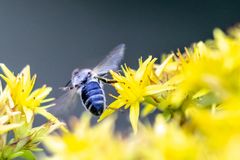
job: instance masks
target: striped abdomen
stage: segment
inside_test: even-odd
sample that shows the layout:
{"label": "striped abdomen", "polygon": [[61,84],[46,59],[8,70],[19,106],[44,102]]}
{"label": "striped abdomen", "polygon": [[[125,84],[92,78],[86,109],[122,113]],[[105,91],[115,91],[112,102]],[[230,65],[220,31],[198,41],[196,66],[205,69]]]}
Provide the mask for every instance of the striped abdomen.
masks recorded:
{"label": "striped abdomen", "polygon": [[85,84],[81,91],[82,92],[81,95],[82,101],[86,108],[87,109],[93,114],[97,116],[100,116],[104,110],[105,104],[105,96],[103,91],[98,82],[94,81],[90,81]]}

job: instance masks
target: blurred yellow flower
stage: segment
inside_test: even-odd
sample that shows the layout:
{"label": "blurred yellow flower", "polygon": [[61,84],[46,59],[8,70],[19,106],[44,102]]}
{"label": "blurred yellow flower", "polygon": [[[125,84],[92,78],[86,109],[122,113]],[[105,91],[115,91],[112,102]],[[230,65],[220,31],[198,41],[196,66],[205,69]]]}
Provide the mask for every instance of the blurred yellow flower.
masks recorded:
{"label": "blurred yellow flower", "polygon": [[231,36],[224,34],[221,30],[217,29],[214,30],[214,40],[208,40],[206,43],[200,42],[194,45],[192,49],[188,49],[187,60],[181,64],[181,69],[178,74],[183,78],[182,82],[177,85],[175,90],[168,95],[169,104],[173,106],[177,106],[179,111],[181,109],[181,115],[185,121],[184,128],[194,133],[200,144],[205,146],[206,157],[210,159],[239,159],[239,153],[235,148],[239,147],[239,125],[240,117],[239,113],[240,100],[239,102],[240,94],[240,36],[239,38],[240,28],[234,28]]}
{"label": "blurred yellow flower", "polygon": [[72,129],[71,133],[66,133],[62,135],[53,135],[44,140],[44,143],[47,147],[52,154],[53,152],[53,156],[45,159],[54,160],[77,160],[82,159],[89,160],[93,159],[104,160],[109,159],[114,159],[118,160],[125,159],[122,151],[124,147],[123,142],[119,139],[113,137],[113,133],[114,119],[110,118],[102,123],[95,126],[90,126],[90,116],[86,114],[83,114],[80,120],[73,118],[70,123],[71,123]]}
{"label": "blurred yellow flower", "polygon": [[132,137],[135,149],[133,150],[135,159],[149,159],[153,160],[178,159],[200,159],[201,146],[198,145],[196,139],[192,135],[192,134],[185,131],[180,128],[177,123],[173,122],[167,123],[161,116],[157,116],[153,127],[141,127],[136,137]]}
{"label": "blurred yellow flower", "polygon": [[180,74],[184,78],[183,82],[178,87],[172,97],[172,102],[178,105],[182,103],[186,96],[193,96],[201,90],[206,92],[201,96],[211,93],[213,97],[209,100],[214,100],[208,102],[209,104],[214,103],[219,103],[234,98],[238,99],[239,97],[240,86],[238,82],[239,82],[240,75],[239,73],[240,63],[238,60],[240,57],[240,37],[232,37],[225,35],[220,29],[215,29],[214,34],[215,40],[210,40],[205,43],[200,42],[193,46],[193,50],[189,49],[189,62],[184,64],[183,65]]}
{"label": "blurred yellow flower", "polygon": [[61,135],[54,135],[50,136],[44,141],[47,148],[53,156],[44,158],[47,160],[63,160],[67,159],[71,160],[86,159],[92,160],[93,159],[106,160],[117,159],[115,160],[130,159],[147,159],[151,160],[168,159],[201,159],[201,145],[198,144],[196,139],[190,134],[180,128],[177,123],[166,123],[166,121],[159,116],[156,120],[153,127],[147,126],[141,126],[137,134],[125,137],[116,136],[113,132],[113,118],[109,119],[96,126],[90,126],[90,115],[84,114],[80,120],[73,119],[72,124],[71,122],[73,130],[69,133]]}
{"label": "blurred yellow flower", "polygon": [[239,151],[234,148],[235,147],[239,148],[240,144],[239,138],[240,126],[240,112],[239,110],[233,111],[220,111],[212,113],[207,110],[201,110],[194,108],[189,108],[187,111],[189,118],[191,118],[191,123],[188,124],[188,127],[196,133],[196,137],[205,147],[208,152],[208,157],[215,157],[219,159],[239,159],[240,154]]}

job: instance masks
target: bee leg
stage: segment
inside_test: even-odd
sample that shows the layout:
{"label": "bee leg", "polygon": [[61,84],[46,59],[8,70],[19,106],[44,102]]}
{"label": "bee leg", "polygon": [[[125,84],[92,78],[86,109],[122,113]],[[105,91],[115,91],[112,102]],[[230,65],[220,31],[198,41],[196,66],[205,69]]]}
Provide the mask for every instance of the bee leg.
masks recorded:
{"label": "bee leg", "polygon": [[97,78],[101,81],[105,83],[112,84],[113,83],[117,83],[118,81],[111,79],[109,79],[101,77],[97,76],[99,77],[95,77]]}
{"label": "bee leg", "polygon": [[60,87],[59,89],[63,90],[64,91],[68,91],[73,89],[73,87],[68,87],[70,86],[66,87]]}
{"label": "bee leg", "polygon": [[67,91],[73,89],[73,87],[71,85],[70,87],[71,81],[72,80],[68,81],[66,85],[63,87],[58,88],[62,90],[64,91]]}

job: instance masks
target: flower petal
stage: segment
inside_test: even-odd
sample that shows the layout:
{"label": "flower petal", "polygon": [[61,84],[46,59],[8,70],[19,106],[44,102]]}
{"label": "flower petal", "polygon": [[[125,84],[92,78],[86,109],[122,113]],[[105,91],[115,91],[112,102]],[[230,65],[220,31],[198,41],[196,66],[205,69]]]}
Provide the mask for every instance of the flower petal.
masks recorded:
{"label": "flower petal", "polygon": [[201,89],[201,90],[194,94],[192,98],[192,99],[196,99],[205,95],[209,93],[211,91],[208,89]]}
{"label": "flower petal", "polygon": [[27,123],[30,123],[33,118],[34,114],[32,110],[24,106],[23,105],[23,110],[25,114]]}
{"label": "flower petal", "polygon": [[146,60],[141,64],[139,61],[139,66],[138,71],[137,69],[134,79],[135,77],[135,80],[139,82],[142,78],[147,68],[147,66],[152,59],[152,56],[149,56],[147,60]]}
{"label": "flower petal", "polygon": [[173,86],[171,86],[159,84],[160,85],[153,85],[147,86],[144,94],[146,96],[155,94],[159,94],[159,93],[171,90],[173,90],[176,88]]}
{"label": "flower petal", "polygon": [[138,125],[139,113],[140,107],[138,102],[134,104],[130,107],[130,114],[129,116],[130,122],[132,126],[134,133],[135,134],[137,133]]}
{"label": "flower petal", "polygon": [[124,105],[126,103],[118,99],[117,100],[110,104],[108,107],[103,113],[98,120],[98,122],[102,121],[103,119],[107,117],[113,113],[118,109]]}
{"label": "flower petal", "polygon": [[15,76],[14,75],[5,65],[6,64],[1,63],[0,66],[1,67],[3,72],[6,76],[6,77],[10,79],[10,81],[14,81],[15,80]]}
{"label": "flower petal", "polygon": [[170,61],[173,57],[174,55],[175,54],[171,54],[160,64],[162,65],[158,66],[155,72],[158,77],[160,76],[163,71],[165,67]]}
{"label": "flower petal", "polygon": [[156,106],[155,106],[151,104],[147,104],[141,112],[141,116],[144,117],[145,117],[151,113],[156,109]]}
{"label": "flower petal", "polygon": [[4,115],[0,117],[0,125],[2,125],[8,121],[9,120],[9,116],[8,115]]}
{"label": "flower petal", "polygon": [[19,127],[23,125],[25,123],[22,122],[20,123],[14,123],[6,125],[0,125],[0,135],[5,133],[11,130]]}

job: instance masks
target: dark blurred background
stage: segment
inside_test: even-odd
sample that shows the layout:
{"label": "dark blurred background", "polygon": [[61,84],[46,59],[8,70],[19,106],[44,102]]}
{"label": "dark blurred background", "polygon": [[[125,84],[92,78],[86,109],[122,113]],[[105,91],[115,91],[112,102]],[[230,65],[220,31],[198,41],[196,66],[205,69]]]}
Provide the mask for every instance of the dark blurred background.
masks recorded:
{"label": "dark blurred background", "polygon": [[[53,0],[49,1],[43,0],[39,1],[13,0],[11,1],[0,1],[0,48],[1,62],[5,64],[16,73],[20,71],[26,64],[30,64],[33,73],[37,73],[38,77],[37,86],[47,84],[53,87],[54,89],[51,95],[57,98],[61,93],[57,88],[64,85],[70,79],[71,71],[78,66],[82,68],[95,66],[115,45],[124,42],[127,46],[125,62],[134,68],[137,66],[137,59],[141,56],[146,57],[151,54],[158,58],[162,53],[166,53],[190,45],[194,42],[207,39],[212,37],[212,31],[216,26],[224,30],[240,21],[239,3],[236,1],[207,0],[191,1],[129,1],[125,0],[117,1],[107,1]],[[125,112],[121,114],[121,121],[118,121],[118,127],[128,128],[128,114]],[[74,111],[77,116],[84,110],[79,102],[79,107]]]}

